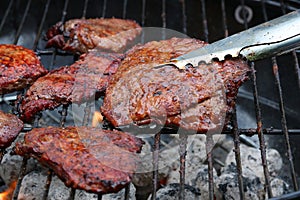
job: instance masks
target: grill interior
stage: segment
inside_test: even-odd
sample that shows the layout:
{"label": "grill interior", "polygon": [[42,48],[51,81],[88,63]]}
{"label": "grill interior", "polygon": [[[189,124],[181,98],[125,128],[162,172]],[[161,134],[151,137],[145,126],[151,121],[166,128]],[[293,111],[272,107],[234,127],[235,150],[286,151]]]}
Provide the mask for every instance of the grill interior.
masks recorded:
{"label": "grill interior", "polygon": [[[95,18],[103,17],[108,18],[112,17],[134,19],[143,27],[162,27],[178,31],[191,37],[200,39],[210,43],[300,8],[300,3],[295,0],[286,1],[264,0],[260,1],[228,0],[207,1],[203,0],[142,0],[138,1],[134,0],[94,0],[76,1],[44,0],[38,1],[26,0],[2,0],[0,8],[0,43],[16,44],[32,49],[39,55],[44,66],[50,70],[60,66],[72,64],[77,57],[71,54],[55,49],[45,49],[44,35],[48,28],[57,22],[75,18]],[[242,177],[243,164],[240,157],[240,142],[247,142],[260,149],[265,175],[265,186],[269,197],[273,199],[295,199],[299,197],[298,190],[299,168],[300,164],[297,158],[300,154],[300,149],[296,147],[300,139],[299,114],[300,108],[299,101],[300,83],[299,58],[300,54],[297,50],[284,55],[259,61],[254,63],[250,63],[252,70],[251,80],[247,82],[240,88],[237,100],[236,112],[231,115],[231,123],[224,132],[234,142],[237,170],[241,199],[245,199]],[[278,150],[283,157],[284,169],[280,175],[291,185],[293,191],[282,197],[273,197],[269,183],[270,179],[267,168],[266,153],[267,145]],[[34,124],[27,124],[24,131],[29,130],[33,127],[50,125],[63,126],[74,123],[75,116],[67,106],[62,106],[57,110],[43,112],[41,118],[37,116]],[[188,136],[180,135],[181,139],[180,150],[180,194],[179,199],[185,199],[184,187],[185,177],[185,154]],[[209,185],[209,198],[214,200],[213,175],[213,168],[215,161],[210,150],[207,154]],[[15,93],[0,96],[0,109],[9,112],[14,110],[12,103],[16,101],[16,96],[20,93]],[[152,198],[155,199],[158,179],[158,151],[153,156],[153,180]],[[87,104],[81,116],[77,117],[81,124],[85,125],[89,123],[89,118],[93,112],[94,107]],[[27,160],[24,158],[13,199],[18,199],[18,191],[26,170]],[[154,150],[160,148],[161,134],[157,133],[154,137]],[[50,171],[43,198],[47,199],[49,189],[51,182],[52,172]],[[208,135],[206,143],[208,150],[213,141]],[[129,199],[129,189],[128,187],[123,198]],[[75,189],[70,192],[70,199],[74,199]],[[95,109],[99,107],[101,100],[96,103]],[[1,157],[5,154],[4,148]],[[98,199],[103,198],[98,194]]]}

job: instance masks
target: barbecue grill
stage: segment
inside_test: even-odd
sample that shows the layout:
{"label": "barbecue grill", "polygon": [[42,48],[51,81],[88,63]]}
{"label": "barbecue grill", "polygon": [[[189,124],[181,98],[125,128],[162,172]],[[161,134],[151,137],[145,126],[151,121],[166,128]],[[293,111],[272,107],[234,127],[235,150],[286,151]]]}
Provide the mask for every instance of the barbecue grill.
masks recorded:
{"label": "barbecue grill", "polygon": [[[78,57],[69,53],[52,48],[45,49],[44,35],[48,28],[57,22],[75,18],[87,18],[112,17],[134,19],[143,27],[160,27],[175,30],[194,38],[198,38],[210,43],[300,8],[300,3],[296,0],[229,0],[217,0],[213,1],[197,0],[122,0],[87,0],[83,1],[55,0],[2,0],[0,8],[0,43],[4,43],[21,45],[33,50],[39,55],[44,66],[50,70],[60,66],[72,64]],[[249,63],[252,70],[251,79],[240,88],[235,111],[230,117],[230,122],[221,133],[228,135],[234,143],[234,148],[240,199],[245,199],[245,194],[242,177],[243,165],[241,161],[240,142],[253,142],[260,149],[263,169],[265,177],[265,186],[269,199],[298,199],[300,195],[298,186],[299,182],[300,164],[297,158],[300,154],[300,150],[297,146],[300,132],[299,122],[300,106],[299,107],[300,77],[299,61],[300,52],[296,50],[287,54],[254,62]],[[267,143],[269,147],[277,148],[284,158],[284,172],[283,176],[292,187],[292,191],[280,197],[274,197],[271,190],[270,177],[266,155]],[[77,118],[66,104],[53,111],[46,111],[37,116],[33,124],[27,124],[24,128],[24,133],[34,127],[52,125],[65,126],[73,122],[69,118]],[[209,199],[214,199],[214,179],[213,168],[216,162],[210,149],[213,144],[212,138],[207,136],[206,144],[207,148],[208,181],[209,189]],[[185,181],[185,160],[188,136],[180,135],[181,140],[179,152],[180,158],[180,192],[179,199],[185,199],[184,187]],[[0,110],[17,112],[18,99],[25,91],[0,96]],[[156,198],[155,192],[158,188],[158,173],[159,151],[153,151],[153,174],[152,199]],[[26,173],[27,159],[24,157],[18,178],[16,188],[13,194],[13,199],[18,199],[20,185]],[[91,104],[87,103],[80,123],[87,125],[93,112]],[[47,199],[53,174],[49,170],[44,192],[43,199]],[[154,141],[153,150],[160,150],[162,134],[158,133],[153,136]],[[129,186],[125,191],[124,199],[129,199]],[[70,199],[75,199],[75,191],[73,188],[70,193]],[[1,160],[6,151],[1,149]],[[99,193],[98,200],[103,197]]]}

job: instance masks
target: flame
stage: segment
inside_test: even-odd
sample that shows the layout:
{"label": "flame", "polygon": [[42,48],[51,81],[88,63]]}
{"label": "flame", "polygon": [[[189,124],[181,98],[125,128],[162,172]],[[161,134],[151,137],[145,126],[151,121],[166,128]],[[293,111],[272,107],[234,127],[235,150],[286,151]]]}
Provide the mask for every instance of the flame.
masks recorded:
{"label": "flame", "polygon": [[13,193],[16,187],[17,181],[13,181],[9,186],[4,192],[0,193],[0,200],[8,200],[12,199]]}
{"label": "flame", "polygon": [[95,111],[93,115],[92,122],[92,127],[96,127],[103,121],[103,117],[101,113],[99,111]]}

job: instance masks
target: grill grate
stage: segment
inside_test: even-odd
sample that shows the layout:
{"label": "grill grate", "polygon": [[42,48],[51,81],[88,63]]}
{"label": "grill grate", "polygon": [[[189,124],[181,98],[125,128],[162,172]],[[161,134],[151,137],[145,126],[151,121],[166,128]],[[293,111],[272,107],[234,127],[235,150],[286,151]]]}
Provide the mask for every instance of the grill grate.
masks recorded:
{"label": "grill grate", "polygon": [[[275,1],[271,0],[255,1],[240,0],[233,3],[242,6],[242,13],[243,25],[229,24],[232,20],[228,15],[232,10],[228,5],[229,1],[221,0],[219,5],[214,4],[215,8],[220,10],[220,26],[222,27],[221,36],[216,33],[216,27],[211,23],[214,12],[211,2],[203,0],[199,2],[182,0],[176,1],[157,0],[151,1],[142,0],[137,3],[131,0],[124,0],[123,2],[115,0],[110,1],[104,0],[85,0],[80,10],[82,18],[95,17],[113,17],[132,18],[136,20],[143,26],[157,26],[174,29],[209,42],[226,37],[231,34],[231,27],[235,26],[235,31],[240,31],[254,25],[248,23],[246,8],[247,4],[253,4],[258,5],[261,10],[262,19],[258,22],[267,21],[270,17],[267,10],[270,6],[275,7],[280,10],[281,14],[284,14],[291,10],[300,9],[300,4],[296,1]],[[287,109],[280,73],[281,67],[277,58],[273,57],[271,60],[272,74],[276,84],[276,94],[279,102],[277,106],[280,113],[281,128],[264,127],[262,100],[260,93],[260,86],[256,71],[259,71],[259,63],[250,63],[252,71],[251,78],[253,97],[255,115],[256,127],[246,128],[240,128],[238,124],[238,115],[239,110],[233,112],[231,118],[231,126],[222,133],[233,136],[235,155],[237,167],[237,174],[239,186],[240,199],[245,199],[242,172],[243,167],[240,152],[241,135],[257,135],[259,139],[259,145],[265,178],[265,186],[268,193],[268,197],[274,199],[282,199],[295,198],[299,197],[297,176],[292,149],[291,140],[290,136],[300,134],[299,127],[288,128]],[[6,8],[0,14],[2,18],[0,25],[0,42],[5,28],[9,23],[10,17],[15,15],[16,10],[21,13],[19,21],[16,16],[14,19],[17,25],[13,31],[14,38],[11,38],[7,43],[20,44],[32,49],[40,56],[48,62],[48,69],[52,69],[61,64],[60,57],[67,57],[74,60],[77,58],[65,52],[56,49],[52,50],[45,50],[43,47],[43,32],[54,22],[59,21],[59,17],[52,20],[48,18],[55,17],[52,10],[58,2],[53,0],[48,0],[41,3],[43,8],[33,41],[28,44],[24,43],[24,45],[21,37],[27,33],[24,30],[27,25],[31,9],[36,2],[29,1],[10,0],[12,1],[2,1]],[[272,198],[273,196],[270,184],[270,175],[268,170],[266,154],[266,135],[279,135],[283,135],[286,146],[286,150],[294,192],[281,197]],[[185,199],[185,172],[186,168],[185,164],[188,135],[179,135],[181,141],[179,150],[180,160],[180,200]],[[212,153],[213,139],[211,135],[207,135],[206,148],[208,170],[209,190],[209,199],[214,199],[214,182],[213,169],[214,161]],[[161,144],[161,132],[154,135],[153,170],[153,182],[152,199],[156,199],[156,191],[158,188],[158,174],[159,152]],[[68,19],[78,17],[78,13],[74,14],[71,10],[75,4],[70,4],[69,0],[65,0],[62,6],[60,20],[64,22]],[[23,179],[26,174],[27,158],[24,158],[22,164],[19,174],[17,186],[12,199],[18,199],[19,191]],[[300,90],[300,85],[299,52],[293,51],[291,54],[293,61],[294,71],[297,77],[297,86]],[[17,100],[17,94],[1,96],[0,101],[0,108],[5,109],[10,106],[10,102]],[[55,119],[61,127],[65,127],[66,119],[68,114],[75,115],[68,109],[68,105],[63,105],[60,119]],[[47,200],[52,178],[53,172],[49,170],[44,192],[43,199]],[[90,105],[87,105],[84,114],[83,125],[88,125],[91,110]],[[76,190],[71,188],[69,199],[75,199]],[[125,191],[124,199],[129,200],[129,186]],[[32,127],[38,127],[40,116],[38,115]],[[5,152],[5,150],[1,149],[0,162]],[[98,200],[102,199],[102,195],[98,194]],[[45,112],[45,114],[52,118],[56,118]],[[165,39],[164,34],[161,39]],[[117,12],[121,9],[121,13]]]}

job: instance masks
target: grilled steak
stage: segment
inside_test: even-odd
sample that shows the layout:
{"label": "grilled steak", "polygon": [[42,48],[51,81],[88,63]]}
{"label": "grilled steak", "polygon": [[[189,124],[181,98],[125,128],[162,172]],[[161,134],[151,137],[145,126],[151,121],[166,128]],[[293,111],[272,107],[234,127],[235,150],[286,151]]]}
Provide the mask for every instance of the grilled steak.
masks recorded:
{"label": "grilled steak", "polygon": [[12,114],[6,113],[5,113],[0,110],[0,148],[5,148],[9,146],[15,139],[18,135],[20,131],[21,131],[23,127],[23,123],[22,121],[18,119],[18,117]]}
{"label": "grilled steak", "polygon": [[127,53],[126,57],[122,62],[117,72],[111,80],[107,89],[103,106],[100,108],[104,115],[115,127],[128,126],[134,127],[147,124],[150,125],[155,124],[173,127],[178,127],[188,130],[196,131],[200,133],[204,133],[215,128],[219,128],[226,113],[231,111],[238,88],[247,78],[247,73],[249,69],[245,61],[238,59],[227,60],[223,62],[215,62],[209,65],[202,65],[196,68],[188,68],[184,70],[180,70],[173,66],[169,65],[161,67],[154,67],[161,63],[167,62],[174,58],[197,48],[204,46],[204,42],[194,39],[188,39],[172,38],[172,39],[161,41],[154,41],[134,47]]}
{"label": "grilled steak", "polygon": [[97,51],[92,51],[81,56],[79,60],[72,65],[59,68],[50,72],[50,73],[45,76],[38,79],[29,89],[26,94],[24,99],[21,104],[20,109],[21,114],[20,118],[25,121],[31,121],[37,112],[47,109],[53,109],[62,104],[78,103],[79,104],[93,98],[97,98],[106,88],[111,75],[115,73],[123,56],[122,54],[110,53],[105,53]]}
{"label": "grilled steak", "polygon": [[141,31],[141,27],[135,22],[131,20],[117,19],[116,18],[106,19],[100,18],[102,19],[73,19],[68,21],[63,24],[59,22],[48,30],[46,36],[48,40],[47,47],[57,47],[67,51],[77,52],[78,53],[83,53],[87,52],[91,49],[97,48],[101,50],[107,50],[115,52],[119,52],[125,48],[129,43],[135,39],[137,35],[139,35]]}
{"label": "grilled steak", "polygon": [[36,128],[26,134],[23,143],[16,143],[16,153],[23,156],[30,156],[35,158],[40,162],[51,169],[64,181],[67,186],[96,193],[107,193],[116,192],[126,186],[131,180],[132,175],[136,168],[137,157],[135,153],[140,153],[143,144],[142,140],[123,132],[117,131],[111,131],[88,127],[69,127],[65,128],[51,127],[45,128]]}
{"label": "grilled steak", "polygon": [[47,71],[42,65],[39,59],[32,50],[30,50],[21,46],[14,45],[8,44],[0,44],[0,94],[4,94],[20,90],[30,85],[39,77],[47,73]]}

